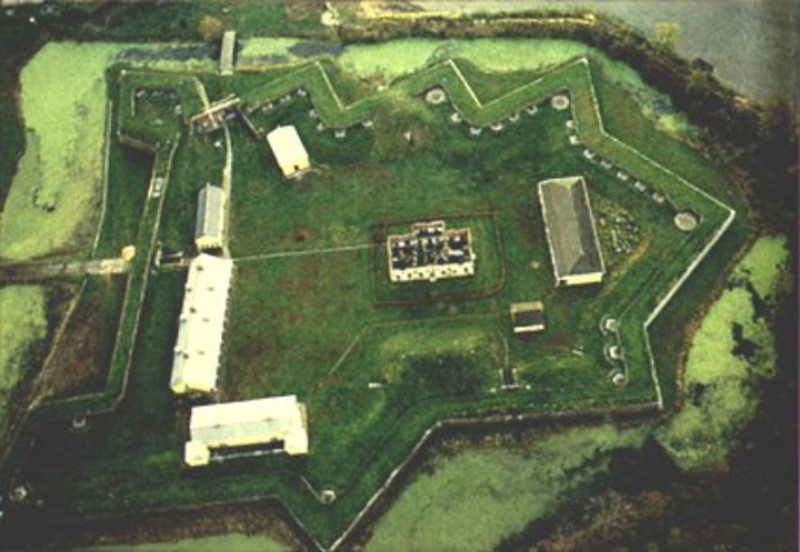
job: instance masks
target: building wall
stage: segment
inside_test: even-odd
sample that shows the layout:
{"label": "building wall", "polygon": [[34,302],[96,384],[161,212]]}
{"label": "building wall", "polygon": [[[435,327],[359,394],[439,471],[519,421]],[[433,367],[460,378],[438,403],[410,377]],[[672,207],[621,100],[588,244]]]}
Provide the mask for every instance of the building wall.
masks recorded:
{"label": "building wall", "polygon": [[558,283],[559,286],[571,286],[591,284],[602,282],[604,272],[596,272],[598,273],[593,273],[570,276],[561,278]]}
{"label": "building wall", "polygon": [[447,279],[451,278],[472,276],[474,273],[474,256],[473,260],[467,263],[440,265],[434,265],[423,267],[413,268],[402,270],[389,269],[391,281],[395,282],[416,281],[434,281],[440,279]]}
{"label": "building wall", "polygon": [[205,250],[217,248],[222,248],[223,244],[221,235],[205,235],[198,238],[194,241],[198,250]]}
{"label": "building wall", "polygon": [[307,156],[299,156],[291,160],[283,163],[280,167],[285,177],[290,177],[294,176],[300,172],[306,170],[311,166]]}

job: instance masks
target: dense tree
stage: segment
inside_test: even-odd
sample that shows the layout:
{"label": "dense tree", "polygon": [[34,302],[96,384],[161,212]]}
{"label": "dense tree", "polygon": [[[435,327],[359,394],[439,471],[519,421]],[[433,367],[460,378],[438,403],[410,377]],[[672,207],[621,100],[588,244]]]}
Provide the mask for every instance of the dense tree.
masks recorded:
{"label": "dense tree", "polygon": [[212,42],[217,40],[222,36],[224,29],[224,24],[220,19],[206,14],[200,21],[198,28],[198,32],[202,39],[207,42]]}
{"label": "dense tree", "polygon": [[784,98],[774,98],[767,103],[761,115],[760,126],[751,162],[753,172],[756,178],[753,191],[753,202],[762,213],[765,223],[775,229],[785,230],[792,235],[796,229],[796,209],[798,197],[798,128],[796,114],[788,100]]}

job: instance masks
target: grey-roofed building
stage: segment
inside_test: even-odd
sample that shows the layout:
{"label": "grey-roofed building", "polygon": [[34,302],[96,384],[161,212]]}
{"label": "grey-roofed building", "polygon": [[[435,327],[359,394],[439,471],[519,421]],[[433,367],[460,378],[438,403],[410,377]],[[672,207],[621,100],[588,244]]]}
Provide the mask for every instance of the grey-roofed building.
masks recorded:
{"label": "grey-roofed building", "polygon": [[226,197],[222,188],[208,184],[199,192],[195,232],[195,243],[199,251],[222,248],[224,244]]}
{"label": "grey-roofed building", "polygon": [[524,333],[539,332],[545,330],[544,309],[543,304],[536,300],[535,302],[515,303],[510,306],[510,311],[514,333]]}
{"label": "grey-roofed building", "polygon": [[541,203],[547,239],[551,254],[557,286],[566,286],[588,284],[601,282],[605,272],[605,267],[598,239],[585,180],[581,177],[568,177],[543,181],[538,184],[538,192]]}

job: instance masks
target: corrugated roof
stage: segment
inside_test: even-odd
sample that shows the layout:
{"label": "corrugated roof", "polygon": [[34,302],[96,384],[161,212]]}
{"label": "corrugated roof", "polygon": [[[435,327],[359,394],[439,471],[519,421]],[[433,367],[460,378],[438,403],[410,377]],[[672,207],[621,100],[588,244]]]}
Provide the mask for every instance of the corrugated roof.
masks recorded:
{"label": "corrugated roof", "polygon": [[170,387],[177,393],[196,392],[210,392],[216,389],[217,374],[224,327],[229,289],[233,270],[233,260],[202,254],[192,260],[189,268],[175,349]]}
{"label": "corrugated roof", "polygon": [[195,240],[205,237],[210,237],[221,242],[224,229],[224,213],[225,193],[222,188],[207,184],[199,193],[196,219],[195,236]]}
{"label": "corrugated roof", "polygon": [[557,278],[576,275],[603,272],[604,268],[601,251],[594,226],[586,185],[582,177],[570,177],[539,182],[539,196],[542,204],[543,214],[548,236],[548,241],[553,259]]}

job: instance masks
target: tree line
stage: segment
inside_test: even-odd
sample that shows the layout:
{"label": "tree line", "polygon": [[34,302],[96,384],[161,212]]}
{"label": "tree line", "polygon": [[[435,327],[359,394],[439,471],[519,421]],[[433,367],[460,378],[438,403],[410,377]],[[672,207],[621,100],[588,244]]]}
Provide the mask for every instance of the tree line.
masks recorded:
{"label": "tree line", "polygon": [[670,96],[675,107],[684,112],[705,134],[704,149],[748,195],[751,207],[764,228],[795,234],[797,195],[797,118],[790,98],[774,98],[760,106],[724,85],[714,76],[712,65],[700,58],[690,62],[672,51],[669,41],[650,41],[641,31],[618,19],[596,13],[544,10],[532,12],[494,13],[461,18],[439,16],[387,19],[346,24],[337,29],[341,43],[372,43],[394,39],[415,37],[445,39],[463,38],[554,38],[575,40],[600,49],[635,69],[648,84]]}

